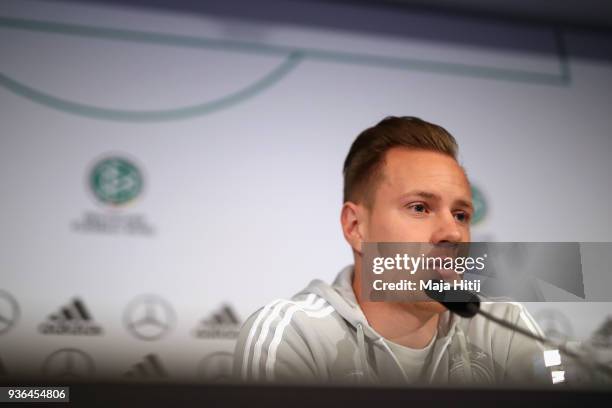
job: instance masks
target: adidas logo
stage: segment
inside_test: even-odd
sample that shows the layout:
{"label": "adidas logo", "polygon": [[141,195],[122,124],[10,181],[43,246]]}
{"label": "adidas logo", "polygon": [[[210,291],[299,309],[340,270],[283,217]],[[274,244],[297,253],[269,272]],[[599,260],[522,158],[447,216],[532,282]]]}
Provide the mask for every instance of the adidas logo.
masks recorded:
{"label": "adidas logo", "polygon": [[74,335],[101,335],[103,332],[102,328],[95,323],[91,315],[83,302],[76,297],[72,302],[65,306],[60,308],[59,311],[48,316],[47,320],[39,325],[39,331],[43,334]]}
{"label": "adidas logo", "polygon": [[241,325],[241,321],[237,316],[232,307],[228,305],[222,305],[220,309],[214,312],[208,317],[202,320],[198,326],[194,331],[194,335],[196,338],[217,339],[237,339]]}
{"label": "adidas logo", "polygon": [[161,363],[160,359],[154,354],[147,354],[142,361],[135,364],[123,375],[127,378],[134,379],[158,380],[167,378],[168,374]]}

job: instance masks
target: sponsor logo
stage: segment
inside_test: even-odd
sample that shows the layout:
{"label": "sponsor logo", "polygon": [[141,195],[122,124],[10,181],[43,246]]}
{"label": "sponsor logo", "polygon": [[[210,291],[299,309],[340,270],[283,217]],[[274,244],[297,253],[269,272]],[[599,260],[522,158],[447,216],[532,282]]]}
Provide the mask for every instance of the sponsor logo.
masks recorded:
{"label": "sponsor logo", "polygon": [[231,306],[227,305],[222,305],[220,309],[212,313],[207,317],[201,320],[199,324],[194,330],[194,336],[197,338],[212,339],[237,339],[241,326],[241,321]]}
{"label": "sponsor logo", "polygon": [[102,328],[94,322],[91,314],[83,302],[79,298],[75,298],[68,304],[62,307],[56,312],[48,316],[47,320],[43,322],[39,325],[39,331],[43,334],[72,335],[101,335],[103,332]]}
{"label": "sponsor logo", "polygon": [[42,367],[43,376],[56,377],[64,379],[77,379],[88,378],[93,376],[95,370],[93,360],[89,355],[82,351],[74,348],[64,348],[56,351],[49,355],[45,360]]}
{"label": "sponsor logo", "polygon": [[88,187],[96,201],[105,211],[86,210],[81,217],[72,223],[72,230],[79,232],[109,234],[150,235],[154,234],[154,229],[143,214],[139,214],[127,211],[128,204],[134,203],[142,194],[144,186],[144,178],[142,172],[133,159],[128,159],[123,155],[111,155],[96,161],[89,172],[87,179]]}
{"label": "sponsor logo", "polygon": [[132,366],[129,370],[124,373],[124,377],[132,379],[147,380],[160,380],[168,378],[167,370],[163,366],[158,356],[154,354],[147,354],[143,359]]}
{"label": "sponsor logo", "polygon": [[212,353],[204,357],[199,363],[197,376],[203,381],[209,383],[214,383],[225,382],[232,379],[233,353],[225,351],[220,351],[218,352]]}
{"label": "sponsor logo", "polygon": [[3,290],[0,290],[0,335],[1,335],[9,331],[16,323],[19,317],[19,308],[17,303],[14,297],[9,293]]}
{"label": "sponsor logo", "polygon": [[102,203],[112,206],[122,206],[132,201],[139,196],[143,188],[143,178],[141,173],[137,166],[129,160],[121,157],[110,157],[98,161],[93,167],[90,174],[90,187],[95,197]]}
{"label": "sponsor logo", "polygon": [[161,338],[168,334],[174,327],[176,320],[175,314],[169,303],[158,295],[142,295],[132,300],[127,306],[124,313],[124,323],[128,331],[137,338],[144,340],[156,340]]}
{"label": "sponsor logo", "polygon": [[[476,383],[492,384],[495,383],[495,377],[493,373],[502,368],[492,359],[490,355],[473,345],[468,345],[469,349],[467,355],[469,359],[468,363],[472,372],[472,381]],[[461,383],[466,381],[466,373],[465,368],[466,362],[463,355],[453,355],[451,359],[449,371],[449,378],[451,382]]]}

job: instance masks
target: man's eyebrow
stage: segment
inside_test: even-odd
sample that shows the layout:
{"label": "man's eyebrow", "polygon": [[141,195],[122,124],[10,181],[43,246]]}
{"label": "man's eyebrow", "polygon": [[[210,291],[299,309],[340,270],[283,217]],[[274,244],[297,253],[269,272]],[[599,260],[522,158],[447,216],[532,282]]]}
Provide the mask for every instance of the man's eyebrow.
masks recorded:
{"label": "man's eyebrow", "polygon": [[473,211],[473,206],[471,202],[467,200],[461,199],[459,199],[455,201],[456,204],[461,207],[466,207]]}
{"label": "man's eyebrow", "polygon": [[440,199],[439,195],[436,194],[431,192],[420,190],[415,190],[402,194],[400,198],[404,198],[410,196],[416,196],[424,198],[433,199]]}

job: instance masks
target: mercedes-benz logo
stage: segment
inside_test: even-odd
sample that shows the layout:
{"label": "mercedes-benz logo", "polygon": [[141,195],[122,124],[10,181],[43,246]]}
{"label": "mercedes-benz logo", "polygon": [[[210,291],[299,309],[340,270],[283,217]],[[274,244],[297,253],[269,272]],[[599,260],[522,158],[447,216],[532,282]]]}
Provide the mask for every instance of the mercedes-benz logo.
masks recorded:
{"label": "mercedes-benz logo", "polygon": [[78,379],[90,377],[94,374],[94,363],[92,358],[87,354],[80,350],[73,348],[64,348],[56,351],[49,355],[44,361],[42,369],[43,375],[53,377],[58,377],[64,379]]}
{"label": "mercedes-benz logo", "polygon": [[176,319],[174,312],[169,303],[159,296],[147,294],[139,296],[134,299],[127,305],[124,315],[124,322],[128,331],[138,338],[144,340],[156,340],[161,338],[173,329]]}
{"label": "mercedes-benz logo", "polygon": [[19,315],[19,308],[17,303],[13,296],[6,291],[0,290],[0,335],[5,333],[11,329],[16,323],[18,319]]}
{"label": "mercedes-benz logo", "polygon": [[198,366],[198,377],[202,380],[209,383],[215,383],[227,381],[231,379],[233,362],[233,353],[225,351],[220,351],[209,354],[202,359]]}

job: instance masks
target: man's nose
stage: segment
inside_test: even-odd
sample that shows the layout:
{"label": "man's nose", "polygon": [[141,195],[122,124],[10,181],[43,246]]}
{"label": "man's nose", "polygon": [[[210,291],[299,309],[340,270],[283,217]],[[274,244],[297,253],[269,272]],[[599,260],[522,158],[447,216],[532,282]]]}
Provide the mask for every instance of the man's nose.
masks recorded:
{"label": "man's nose", "polygon": [[453,242],[451,243],[461,242],[462,237],[462,233],[452,213],[445,213],[437,217],[436,223],[433,234],[432,233],[431,241],[433,244],[437,244],[445,242]]}

